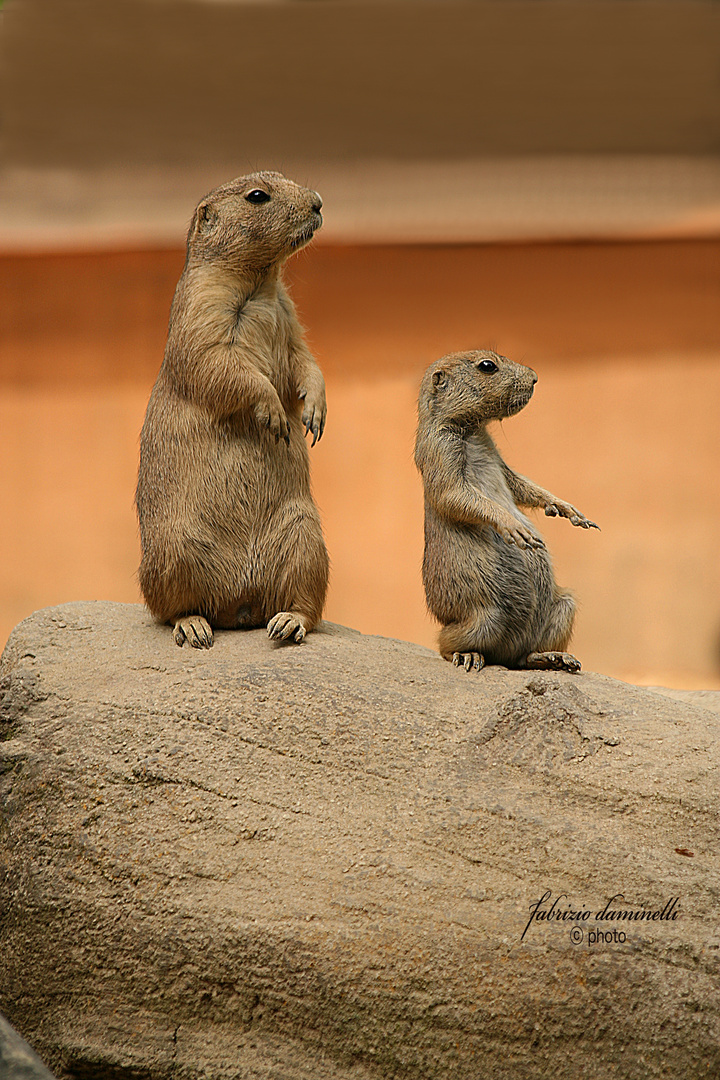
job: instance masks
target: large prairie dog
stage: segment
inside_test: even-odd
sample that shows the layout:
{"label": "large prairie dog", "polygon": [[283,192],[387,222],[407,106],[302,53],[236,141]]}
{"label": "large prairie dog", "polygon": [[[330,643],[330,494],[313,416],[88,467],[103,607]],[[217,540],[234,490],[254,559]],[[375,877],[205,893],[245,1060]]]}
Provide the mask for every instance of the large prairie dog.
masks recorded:
{"label": "large prairie dog", "polygon": [[547,515],[567,517],[576,526],[597,528],[580,511],[512,471],[503,460],[486,428],[490,421],[504,419],[520,411],[531,398],[537,378],[535,371],[488,350],[447,355],[429,367],[421,383],[415,461],[423,477],[425,497],[425,547],[423,579],[429,609],[443,625],[438,639],[441,655],[468,670],[478,670],[486,663],[518,668],[580,670],[579,660],[564,651],[570,641],[576,606],[572,595],[555,584],[551,562],[539,532],[517,507],[542,507]]}
{"label": "large prairie dog", "polygon": [[320,620],[327,589],[328,561],[318,513],[311,496],[305,435],[312,432],[313,444],[322,436],[326,414],[324,378],[304,341],[303,333],[280,275],[283,261],[308,242],[322,222],[320,196],[274,172],[260,172],[234,180],[210,192],[196,207],[187,238],[187,260],[173,300],[164,360],[151,395],[141,436],[141,456],[136,497],[143,555],[138,578],[149,609],[158,621],[172,624],[175,643],[210,648],[215,628],[252,628],[266,625],[271,638],[299,642]]}

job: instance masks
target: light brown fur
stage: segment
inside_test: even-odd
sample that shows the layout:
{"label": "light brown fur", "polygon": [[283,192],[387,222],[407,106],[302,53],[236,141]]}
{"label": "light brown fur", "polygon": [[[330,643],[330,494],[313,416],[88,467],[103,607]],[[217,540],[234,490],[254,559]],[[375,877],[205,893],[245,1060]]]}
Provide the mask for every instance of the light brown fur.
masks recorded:
{"label": "light brown fur", "polygon": [[423,578],[429,609],[443,625],[438,639],[441,655],[468,670],[478,670],[486,663],[523,668],[558,668],[575,672],[581,668],[577,659],[564,651],[569,643],[575,612],[574,597],[555,583],[551,563],[540,534],[518,507],[540,507],[550,516],[563,516],[582,528],[598,528],[575,508],[511,470],[503,460],[486,428],[489,422],[513,415],[529,402],[537,377],[534,371],[489,351],[450,354],[428,368],[421,384],[418,406],[419,417],[415,461],[423,476],[425,496],[425,548]]}
{"label": "light brown fur", "polygon": [[[314,444],[323,432],[326,410],[324,378],[308,349],[293,306],[281,279],[282,262],[310,240],[321,221],[319,196],[276,173],[262,172],[239,178],[212,191],[196,208],[188,234],[186,263],[173,300],[165,357],[149,402],[141,437],[141,455],[136,498],[143,555],[138,577],[148,607],[158,621],[173,624],[175,643],[208,648],[213,642],[212,628],[267,626],[270,637],[299,642],[320,620],[327,589],[328,563],[319,517],[310,492],[308,451],[303,436],[312,431]],[[270,197],[261,201],[249,193],[259,191]]]}

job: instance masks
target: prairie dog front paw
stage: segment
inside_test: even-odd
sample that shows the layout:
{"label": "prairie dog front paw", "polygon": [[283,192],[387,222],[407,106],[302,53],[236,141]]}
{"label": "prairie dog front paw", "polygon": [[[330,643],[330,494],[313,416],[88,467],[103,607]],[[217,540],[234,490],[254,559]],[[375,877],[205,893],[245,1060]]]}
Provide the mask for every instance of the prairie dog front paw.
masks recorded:
{"label": "prairie dog front paw", "polygon": [[545,547],[544,542],[532,533],[529,528],[516,521],[512,518],[508,517],[508,519],[495,525],[496,530],[505,542],[523,549],[541,549]]}
{"label": "prairie dog front paw", "polygon": [[269,394],[260,398],[254,406],[255,416],[260,427],[268,430],[269,434],[274,437],[276,444],[282,437],[289,446],[290,438],[290,428],[286,413],[278,396]]}
{"label": "prairie dog front paw", "polygon": [[322,436],[325,424],[327,411],[326,400],[324,390],[317,392],[312,392],[301,390],[298,396],[304,401],[304,405],[301,419],[305,429],[305,436],[312,432],[313,438],[311,445],[313,446]]}
{"label": "prairie dog front paw", "polygon": [[560,516],[568,519],[575,526],[585,528],[594,528],[599,530],[599,526],[585,517],[585,515],[572,505],[561,500],[556,500],[545,505],[544,510],[546,516]]}

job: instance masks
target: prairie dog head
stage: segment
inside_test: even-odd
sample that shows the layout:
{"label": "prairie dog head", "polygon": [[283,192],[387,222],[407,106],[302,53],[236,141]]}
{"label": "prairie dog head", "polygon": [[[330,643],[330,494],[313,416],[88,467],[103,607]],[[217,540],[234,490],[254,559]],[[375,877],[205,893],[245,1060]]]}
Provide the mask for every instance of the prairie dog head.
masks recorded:
{"label": "prairie dog head", "polygon": [[276,172],[257,172],[231,181],[213,190],[200,201],[193,216],[187,239],[188,258],[209,262],[217,262],[242,270],[261,272],[284,260],[309,242],[322,223],[321,209],[322,201],[317,192],[300,186]]}
{"label": "prairie dog head", "polygon": [[463,426],[471,426],[493,420],[500,420],[518,413],[530,401],[537,378],[536,373],[530,368],[512,361],[490,350],[480,350],[460,353],[451,353],[432,364],[427,370],[422,381],[419,400],[420,418],[429,417]]}

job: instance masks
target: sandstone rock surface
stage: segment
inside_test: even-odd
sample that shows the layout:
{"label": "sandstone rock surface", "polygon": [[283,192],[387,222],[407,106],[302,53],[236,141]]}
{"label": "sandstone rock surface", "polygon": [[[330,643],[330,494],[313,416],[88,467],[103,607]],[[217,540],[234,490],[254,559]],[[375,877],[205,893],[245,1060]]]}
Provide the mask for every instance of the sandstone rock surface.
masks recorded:
{"label": "sandstone rock surface", "polygon": [[[81,1080],[373,1080],[381,1078],[496,1080],[717,1077],[720,1073],[719,694],[677,698],[591,674],[531,673],[492,668],[467,676],[422,647],[326,625],[300,646],[274,647],[263,631],[219,633],[210,653],[177,648],[140,606],[80,602],[38,612],[16,627],[3,656],[0,740],[0,1008],[59,1077]],[[542,910],[590,912],[584,920],[534,920],[525,930],[535,900]],[[604,910],[665,911],[664,918],[618,921],[596,918]]]}

